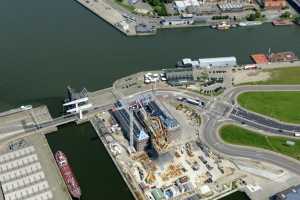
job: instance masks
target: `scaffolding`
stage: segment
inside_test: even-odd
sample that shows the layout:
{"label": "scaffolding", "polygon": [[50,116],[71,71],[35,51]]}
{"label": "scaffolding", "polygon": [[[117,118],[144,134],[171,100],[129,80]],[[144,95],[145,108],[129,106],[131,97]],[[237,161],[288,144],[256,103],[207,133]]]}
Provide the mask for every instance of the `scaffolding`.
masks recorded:
{"label": "scaffolding", "polygon": [[168,133],[168,132],[162,123],[160,118],[158,117],[150,117],[151,125],[153,131],[152,134],[152,143],[157,152],[160,153],[164,152],[168,147],[169,146]]}

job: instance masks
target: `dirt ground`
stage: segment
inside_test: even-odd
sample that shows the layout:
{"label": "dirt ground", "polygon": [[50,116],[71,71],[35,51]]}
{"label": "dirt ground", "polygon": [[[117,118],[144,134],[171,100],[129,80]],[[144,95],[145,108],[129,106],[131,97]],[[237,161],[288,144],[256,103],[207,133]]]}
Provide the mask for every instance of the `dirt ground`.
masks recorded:
{"label": "dirt ground", "polygon": [[243,70],[245,71],[240,71],[233,73],[234,83],[236,85],[251,82],[264,81],[270,78],[270,73],[268,72],[253,70]]}

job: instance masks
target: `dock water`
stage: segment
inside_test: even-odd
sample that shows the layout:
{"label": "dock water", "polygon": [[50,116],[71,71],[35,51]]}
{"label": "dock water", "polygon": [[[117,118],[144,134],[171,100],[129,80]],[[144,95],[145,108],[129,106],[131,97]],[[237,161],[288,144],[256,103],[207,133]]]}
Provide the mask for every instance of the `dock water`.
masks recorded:
{"label": "dock water", "polygon": [[129,176],[129,175],[124,173],[121,168],[121,167],[116,160],[108,146],[109,144],[105,137],[106,135],[110,134],[109,132],[102,121],[96,117],[95,117],[90,120],[90,121],[99,138],[104,146],[107,152],[111,158],[119,173],[128,187],[135,200],[143,200],[144,198],[140,195],[138,195],[139,193],[140,192],[135,189],[134,189],[132,185],[128,180],[132,180],[132,178],[127,176]]}

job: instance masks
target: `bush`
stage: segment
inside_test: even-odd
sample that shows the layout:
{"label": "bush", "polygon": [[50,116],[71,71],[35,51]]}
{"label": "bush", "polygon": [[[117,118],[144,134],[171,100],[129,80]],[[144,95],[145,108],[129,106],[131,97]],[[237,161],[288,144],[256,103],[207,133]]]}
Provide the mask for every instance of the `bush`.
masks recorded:
{"label": "bush", "polygon": [[287,19],[292,18],[292,14],[288,11],[284,12],[280,17],[280,18]]}
{"label": "bush", "polygon": [[227,19],[230,17],[227,15],[225,16],[214,16],[213,15],[212,20],[219,20],[223,19]]}
{"label": "bush", "polygon": [[160,16],[167,16],[167,12],[165,6],[163,2],[163,0],[146,0],[146,2],[150,4],[153,8],[155,13],[156,13]]}
{"label": "bush", "polygon": [[254,12],[256,13],[251,13],[247,18],[248,21],[254,21],[263,17],[259,11]]}

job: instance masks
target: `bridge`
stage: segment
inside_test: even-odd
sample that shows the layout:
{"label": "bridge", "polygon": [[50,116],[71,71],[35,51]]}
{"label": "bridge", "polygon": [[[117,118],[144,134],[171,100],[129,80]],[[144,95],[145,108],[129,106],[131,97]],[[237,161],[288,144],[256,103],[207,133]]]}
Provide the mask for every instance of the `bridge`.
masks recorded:
{"label": "bridge", "polygon": [[63,125],[74,122],[79,123],[87,121],[97,113],[100,112],[106,111],[112,108],[113,104],[109,104],[100,106],[96,107],[92,107],[91,110],[88,110],[86,111],[81,120],[77,113],[67,114],[63,115],[53,119],[53,120],[41,123],[38,123],[29,127],[26,127],[26,132],[42,129],[52,128],[56,128]]}

